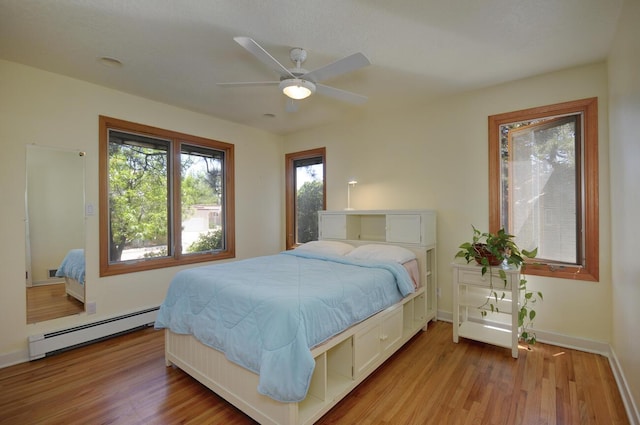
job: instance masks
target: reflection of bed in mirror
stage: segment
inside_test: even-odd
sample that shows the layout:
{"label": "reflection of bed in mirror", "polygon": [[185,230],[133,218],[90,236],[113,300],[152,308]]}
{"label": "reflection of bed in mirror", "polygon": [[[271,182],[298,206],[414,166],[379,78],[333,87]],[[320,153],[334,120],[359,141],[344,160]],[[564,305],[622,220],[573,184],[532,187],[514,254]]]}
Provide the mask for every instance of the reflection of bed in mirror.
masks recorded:
{"label": "reflection of bed in mirror", "polygon": [[85,260],[84,251],[83,249],[73,249],[68,252],[56,272],[56,277],[64,277],[66,294],[75,298],[84,303]]}

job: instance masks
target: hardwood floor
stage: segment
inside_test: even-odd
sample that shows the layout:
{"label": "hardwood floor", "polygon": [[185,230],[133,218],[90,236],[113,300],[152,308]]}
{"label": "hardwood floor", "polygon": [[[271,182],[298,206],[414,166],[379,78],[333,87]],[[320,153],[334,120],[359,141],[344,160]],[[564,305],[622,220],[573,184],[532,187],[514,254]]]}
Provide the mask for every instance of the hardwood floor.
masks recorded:
{"label": "hardwood floor", "polygon": [[30,324],[52,319],[62,317],[78,314],[84,311],[84,304],[71,296],[67,296],[64,283],[55,284],[29,287],[27,288],[27,323]]}
{"label": "hardwood floor", "polygon": [[[629,424],[606,357],[538,343],[531,352],[521,348],[519,359],[511,359],[510,350],[465,340],[457,344],[451,342],[452,324],[444,322],[429,323],[429,330],[418,335],[317,423],[320,424],[558,424]],[[163,332],[146,329],[36,361],[0,369],[0,424],[256,424],[252,420],[178,369],[164,367]]]}

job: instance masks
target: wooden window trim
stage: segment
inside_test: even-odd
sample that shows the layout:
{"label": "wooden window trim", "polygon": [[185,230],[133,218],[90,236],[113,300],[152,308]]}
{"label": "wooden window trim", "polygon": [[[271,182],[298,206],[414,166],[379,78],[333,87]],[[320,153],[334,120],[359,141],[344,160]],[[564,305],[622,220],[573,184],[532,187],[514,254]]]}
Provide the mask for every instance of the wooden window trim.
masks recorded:
{"label": "wooden window trim", "polygon": [[[214,140],[163,129],[104,116],[99,116],[99,228],[100,276],[108,276],[210,261],[235,258],[235,232],[234,145]],[[127,262],[109,263],[109,241],[108,184],[108,129],[114,129],[127,132],[133,132],[154,137],[203,146],[225,152],[225,170],[224,174],[225,194],[225,200],[222,212],[225,217],[225,233],[226,249],[218,252],[185,255],[174,250],[173,256]],[[181,205],[179,196],[175,195],[172,200],[173,215],[172,229],[173,235],[172,240],[176,247],[181,241],[181,233],[175,230],[181,228],[180,217]],[[172,149],[171,154],[174,160],[179,160],[180,154],[179,143],[172,143]],[[180,187],[180,177],[178,173],[172,171],[169,177],[173,182],[174,187]]]}
{"label": "wooden window trim", "polygon": [[599,198],[598,167],[598,112],[597,97],[578,100],[490,116],[488,121],[489,141],[489,228],[491,232],[496,232],[501,227],[500,206],[501,198],[500,175],[500,144],[499,129],[500,125],[550,116],[578,113],[583,113],[583,159],[581,163],[584,167],[583,173],[584,215],[584,251],[585,263],[583,267],[565,266],[527,262],[526,273],[532,275],[591,281],[599,281]]}
{"label": "wooden window trim", "polygon": [[295,201],[296,197],[295,184],[295,161],[322,156],[323,160],[323,208],[326,208],[326,148],[322,147],[303,151],[285,154],[285,197],[286,219],[286,249],[292,249],[297,246],[295,238]]}

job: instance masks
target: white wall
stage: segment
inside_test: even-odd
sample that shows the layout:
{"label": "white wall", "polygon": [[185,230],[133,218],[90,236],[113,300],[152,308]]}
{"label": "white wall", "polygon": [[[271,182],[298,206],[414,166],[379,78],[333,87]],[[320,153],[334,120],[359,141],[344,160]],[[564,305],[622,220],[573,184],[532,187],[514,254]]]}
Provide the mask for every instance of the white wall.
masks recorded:
{"label": "white wall", "polygon": [[344,209],[346,204],[348,178],[355,177],[359,183],[352,191],[351,206],[357,209],[385,209],[430,208],[438,211],[438,283],[442,293],[439,303],[439,312],[452,312],[451,262],[459,244],[471,238],[471,223],[482,229],[488,228],[488,115],[596,96],[599,102],[600,230],[600,282],[529,277],[529,288],[544,292],[545,302],[537,307],[538,317],[534,327],[541,331],[599,342],[609,342],[611,327],[611,296],[609,226],[607,87],[606,63],[597,63],[446,98],[423,106],[384,117],[373,117],[290,135],[285,139],[285,151],[290,152],[321,146],[327,147],[327,209]]}
{"label": "white wall", "polygon": [[635,403],[636,421],[640,421],[640,371],[640,306],[640,263],[638,256],[637,240],[640,235],[640,191],[637,186],[640,181],[640,27],[640,1],[626,1],[623,8],[617,33],[609,60],[610,116],[611,139],[610,146],[612,239],[612,287],[613,323],[612,344],[613,350],[627,379],[630,392]]}
{"label": "white wall", "polygon": [[236,256],[240,258],[275,253],[284,248],[283,205],[284,162],[281,138],[265,132],[65,77],[0,60],[0,191],[2,198],[0,205],[0,298],[0,365],[27,359],[27,337],[31,334],[45,332],[159,305],[164,297],[169,281],[179,268],[164,269],[103,278],[98,278],[99,250],[98,214],[86,217],[87,300],[97,302],[97,314],[73,316],[31,325],[26,325],[24,206],[26,145],[33,144],[86,151],[86,201],[98,206],[98,115],[104,115],[235,144],[236,230]]}

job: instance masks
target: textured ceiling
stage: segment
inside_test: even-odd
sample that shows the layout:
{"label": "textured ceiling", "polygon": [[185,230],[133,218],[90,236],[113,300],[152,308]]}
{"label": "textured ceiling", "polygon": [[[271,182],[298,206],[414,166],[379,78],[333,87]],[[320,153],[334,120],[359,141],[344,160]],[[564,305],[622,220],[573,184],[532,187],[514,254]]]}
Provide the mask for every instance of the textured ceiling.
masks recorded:
{"label": "textured ceiling", "polygon": [[[0,0],[0,59],[21,63],[273,132],[284,134],[325,124],[345,117],[419,105],[437,97],[605,59],[615,30],[623,0],[343,0],[303,1],[277,0]],[[252,37],[285,66],[294,66],[289,60],[289,49],[300,46],[308,51],[305,69],[313,70],[356,52],[364,53],[373,65],[323,82],[327,85],[369,96],[366,105],[351,105],[316,94],[301,102],[296,113],[285,112],[285,99],[275,86],[221,88],[215,84],[221,82],[278,80],[276,74],[232,40],[234,36]],[[123,67],[107,67],[97,59],[104,56],[120,59]]]}

